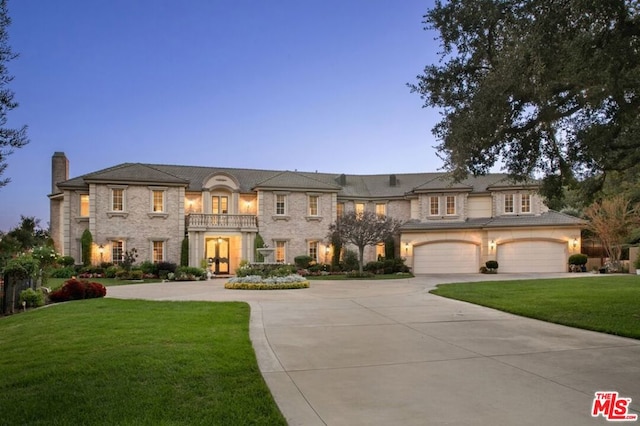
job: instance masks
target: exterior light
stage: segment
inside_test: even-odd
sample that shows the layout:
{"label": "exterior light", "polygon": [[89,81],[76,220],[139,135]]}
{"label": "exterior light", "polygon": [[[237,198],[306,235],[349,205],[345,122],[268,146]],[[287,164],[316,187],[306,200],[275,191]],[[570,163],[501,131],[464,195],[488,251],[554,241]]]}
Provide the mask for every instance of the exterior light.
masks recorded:
{"label": "exterior light", "polygon": [[104,249],[103,245],[99,245],[98,250],[101,255],[104,253]]}
{"label": "exterior light", "polygon": [[405,242],[405,253],[408,253],[409,249],[409,243],[407,242]]}
{"label": "exterior light", "polygon": [[572,245],[574,249],[576,249],[578,245],[578,241],[577,238],[574,238],[572,242]]}
{"label": "exterior light", "polygon": [[489,243],[489,249],[491,250],[495,250],[496,246],[496,244],[495,240],[491,240]]}

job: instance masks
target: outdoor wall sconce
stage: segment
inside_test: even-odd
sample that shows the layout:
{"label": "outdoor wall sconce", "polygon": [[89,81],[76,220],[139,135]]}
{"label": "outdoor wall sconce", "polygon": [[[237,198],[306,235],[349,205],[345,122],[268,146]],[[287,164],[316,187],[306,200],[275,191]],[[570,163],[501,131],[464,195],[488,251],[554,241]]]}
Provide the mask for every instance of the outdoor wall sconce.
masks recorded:
{"label": "outdoor wall sconce", "polygon": [[496,246],[496,244],[495,240],[491,240],[489,243],[489,247],[490,251],[491,251],[495,250]]}
{"label": "outdoor wall sconce", "polygon": [[405,253],[408,253],[409,249],[409,243],[407,242],[405,242]]}
{"label": "outdoor wall sconce", "polygon": [[574,249],[576,249],[578,245],[578,241],[577,238],[574,238],[572,242],[572,245]]}
{"label": "outdoor wall sconce", "polygon": [[99,245],[98,249],[100,257],[100,261],[102,264],[103,260],[103,257],[104,249],[103,245]]}

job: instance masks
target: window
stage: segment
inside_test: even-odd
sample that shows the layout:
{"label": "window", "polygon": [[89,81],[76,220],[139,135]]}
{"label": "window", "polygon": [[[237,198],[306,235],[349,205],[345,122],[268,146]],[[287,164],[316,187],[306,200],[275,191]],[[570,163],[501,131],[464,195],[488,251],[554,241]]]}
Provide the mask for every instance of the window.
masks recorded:
{"label": "window", "polygon": [[275,207],[276,215],[285,215],[286,213],[286,195],[281,194],[277,194],[276,197],[276,205]]}
{"label": "window", "polygon": [[319,196],[315,195],[310,195],[308,198],[308,205],[309,203],[308,214],[311,216],[318,216],[319,208],[318,209],[319,201]]}
{"label": "window", "polygon": [[385,245],[384,243],[380,243],[376,245],[376,259],[384,258],[385,256]]}
{"label": "window", "polygon": [[212,199],[212,213],[215,214],[228,214],[228,197],[226,196],[213,196]]}
{"label": "window", "polygon": [[449,215],[455,215],[456,213],[456,197],[454,196],[447,196],[446,199],[446,214]]}
{"label": "window", "polygon": [[155,264],[156,263],[164,261],[164,241],[153,241],[152,244],[152,260]]}
{"label": "window", "polygon": [[430,203],[429,211],[431,216],[438,216],[439,214],[439,197],[435,196],[431,196],[429,199],[429,205]]}
{"label": "window", "polygon": [[286,241],[276,241],[275,243],[276,247],[275,256],[275,261],[278,263],[285,263],[286,255],[286,250],[285,252],[286,245]]}
{"label": "window", "polygon": [[382,203],[378,203],[377,205],[376,203],[376,214],[379,218],[380,217],[386,216],[386,204]]}
{"label": "window", "polygon": [[344,204],[343,202],[339,202],[338,204],[337,202],[337,216],[338,218],[343,216],[344,214]]}
{"label": "window", "polygon": [[80,197],[80,216],[83,217],[88,217],[89,215],[89,194],[81,194]]}
{"label": "window", "polygon": [[309,250],[308,254],[312,259],[313,261],[318,262],[318,248],[319,244],[318,241],[311,241],[308,246]]}
{"label": "window", "polygon": [[152,212],[159,213],[161,213],[165,211],[164,202],[164,196],[165,192],[162,190],[152,190]]}
{"label": "window", "polygon": [[365,204],[363,203],[355,203],[355,213],[359,215],[363,214],[365,209]]}
{"label": "window", "polygon": [[120,188],[112,188],[111,193],[112,197],[111,198],[112,201],[111,206],[111,211],[116,211],[121,212],[125,210],[124,201],[124,189]]}
{"label": "window", "polygon": [[122,241],[112,241],[112,262],[115,264],[119,264],[122,262],[124,253],[124,242]]}
{"label": "window", "polygon": [[505,194],[504,199],[504,212],[507,213],[514,213],[514,195],[512,194]]}
{"label": "window", "polygon": [[521,197],[521,212],[524,213],[530,213],[531,211],[531,198],[530,194],[522,194]]}

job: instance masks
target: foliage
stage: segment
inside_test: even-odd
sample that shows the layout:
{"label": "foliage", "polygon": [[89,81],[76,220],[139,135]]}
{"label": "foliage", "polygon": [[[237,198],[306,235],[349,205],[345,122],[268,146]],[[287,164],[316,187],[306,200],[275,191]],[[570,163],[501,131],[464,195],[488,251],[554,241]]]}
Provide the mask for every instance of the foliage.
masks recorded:
{"label": "foliage", "polygon": [[156,263],[147,260],[140,263],[139,268],[142,272],[144,274],[157,275],[158,273],[158,268]]}
{"label": "foliage", "polygon": [[424,72],[410,88],[421,96],[425,107],[435,107],[443,110],[443,118],[432,130],[440,142],[438,149],[446,167],[458,181],[469,174],[485,174],[499,161],[503,161],[509,173],[523,180],[538,172],[543,173],[546,192],[557,197],[562,186],[575,184],[577,180],[591,189],[584,194],[594,196],[612,172],[624,172],[640,162],[640,67],[640,13],[633,0],[585,1],[581,0],[508,2],[496,0],[461,0],[448,2],[437,1],[424,17],[425,26],[438,32],[442,50],[440,64],[426,66]]}
{"label": "foliage", "polygon": [[188,266],[189,262],[189,241],[188,237],[185,237],[182,241],[181,245],[180,266]]}
{"label": "foliage", "polygon": [[614,271],[620,270],[620,262],[623,245],[632,232],[632,230],[640,225],[640,209],[639,205],[632,206],[628,200],[621,196],[616,196],[611,198],[602,200],[594,203],[585,210],[585,216],[589,221],[587,225],[588,229],[599,237],[608,256]]}
{"label": "foliage", "polygon": [[347,278],[354,279],[366,279],[371,278],[375,275],[374,274],[370,272],[366,272],[362,271],[361,271],[354,270],[350,271],[345,274]]}
{"label": "foliage", "polygon": [[395,238],[391,237],[385,240],[384,255],[385,259],[394,259],[395,257]]}
{"label": "foliage", "polygon": [[32,279],[36,278],[39,268],[39,261],[32,257],[30,253],[23,253],[9,260],[3,269],[3,273],[14,277],[19,280]]}
{"label": "foliage", "polygon": [[588,256],[585,254],[578,253],[571,255],[568,260],[569,265],[581,265],[579,266],[585,265],[588,261]]}
{"label": "foliage", "polygon": [[[9,61],[16,58],[17,54],[13,52],[8,43],[9,34],[8,30],[11,20],[8,13],[6,0],[0,1],[0,126],[4,126],[7,122],[7,113],[15,108],[19,105],[14,99],[14,92],[9,89],[8,85],[14,78],[9,74],[7,65]],[[0,177],[7,167],[7,156],[11,155],[14,150],[22,147],[29,143],[27,135],[27,126],[16,129],[4,127],[0,127]],[[0,180],[0,187],[7,185],[11,180],[8,178]]]}
{"label": "foliage", "polygon": [[495,260],[489,260],[485,262],[485,266],[490,270],[497,270],[499,266],[497,261]]}
{"label": "foliage", "polygon": [[337,233],[332,233],[330,239],[330,243],[333,249],[331,262],[331,266],[332,270],[337,270],[340,266],[340,261],[342,253],[342,243],[340,237]]}
{"label": "foliage", "polygon": [[99,283],[86,281],[84,280],[70,279],[64,283],[62,287],[50,293],[48,298],[55,303],[76,300],[96,298],[104,297],[106,294],[106,287]]}
{"label": "foliage", "polygon": [[123,260],[122,258],[121,266],[124,270],[129,271],[130,271],[135,262],[135,261],[138,257],[137,249],[135,248],[130,249],[132,250],[127,250],[123,255]]}
{"label": "foliage", "polygon": [[5,234],[0,233],[0,269],[5,265],[8,260],[20,253],[28,251],[37,246],[48,246],[52,245],[48,232],[39,227],[40,220],[32,217],[21,216],[21,221],[19,225]]}
{"label": "foliage", "polygon": [[349,249],[345,250],[342,268],[343,271],[349,272],[354,270],[358,270],[359,266],[359,262],[358,255],[355,251]]}
{"label": "foliage", "polygon": [[29,288],[22,291],[19,298],[20,304],[25,303],[25,307],[39,307],[45,305],[45,299],[41,287],[36,290]]}
{"label": "foliage", "polygon": [[329,225],[328,239],[339,238],[342,243],[349,243],[354,245],[358,248],[359,254],[359,272],[363,273],[364,251],[366,246],[375,245],[388,239],[396,234],[401,226],[401,222],[395,219],[385,216],[380,216],[373,212],[369,211],[358,213],[351,211],[346,213],[335,222]]}
{"label": "foliage", "polygon": [[256,236],[254,243],[254,255],[257,263],[258,262],[264,262],[264,256],[256,249],[265,247],[265,244],[263,239],[259,232]]}
{"label": "foliage", "polygon": [[270,277],[278,277],[287,276],[296,273],[296,269],[293,265],[270,264],[246,264],[236,269],[236,276],[239,277],[253,276]]}
{"label": "foliage", "polygon": [[252,275],[241,277],[236,277],[232,278],[225,284],[225,288],[230,289],[266,290],[285,289],[292,289],[309,288],[309,282],[299,275],[293,274],[284,276],[278,276],[264,277],[260,275]]}
{"label": "foliage", "polygon": [[66,267],[73,267],[75,264],[75,259],[71,256],[67,256],[60,256],[62,257],[58,258],[58,262],[61,266]]}
{"label": "foliage", "polygon": [[65,267],[53,269],[50,274],[51,279],[52,278],[69,278],[73,277],[76,273],[76,272],[75,268],[67,266],[65,266]]}
{"label": "foliage", "polygon": [[311,256],[305,255],[299,255],[294,258],[294,262],[297,267],[305,269],[308,268],[312,261],[313,260]]}
{"label": "foliage", "polygon": [[637,255],[633,262],[634,268],[636,269],[640,269],[640,250],[639,250]]}
{"label": "foliage", "polygon": [[191,281],[200,279],[206,276],[206,272],[204,269],[196,267],[191,267],[187,266],[187,267],[183,266],[176,268],[172,278],[176,281]]}
{"label": "foliage", "polygon": [[85,229],[81,236],[81,241],[82,263],[86,266],[91,266],[91,254],[92,250],[93,238],[91,233],[89,229]]}
{"label": "foliage", "polygon": [[408,272],[409,268],[404,264],[405,260],[401,258],[391,258],[367,263],[364,267],[364,271],[371,272],[375,274],[389,274],[401,272]]}

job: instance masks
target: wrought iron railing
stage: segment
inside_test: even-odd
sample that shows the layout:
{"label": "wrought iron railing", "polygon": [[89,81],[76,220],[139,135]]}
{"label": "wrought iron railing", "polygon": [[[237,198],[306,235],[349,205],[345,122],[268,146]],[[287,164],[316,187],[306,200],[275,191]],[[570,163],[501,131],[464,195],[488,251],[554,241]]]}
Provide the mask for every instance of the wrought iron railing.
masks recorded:
{"label": "wrought iron railing", "polygon": [[189,214],[186,218],[186,222],[187,228],[193,227],[206,228],[253,228],[257,227],[257,217],[254,215],[241,215],[219,214]]}

